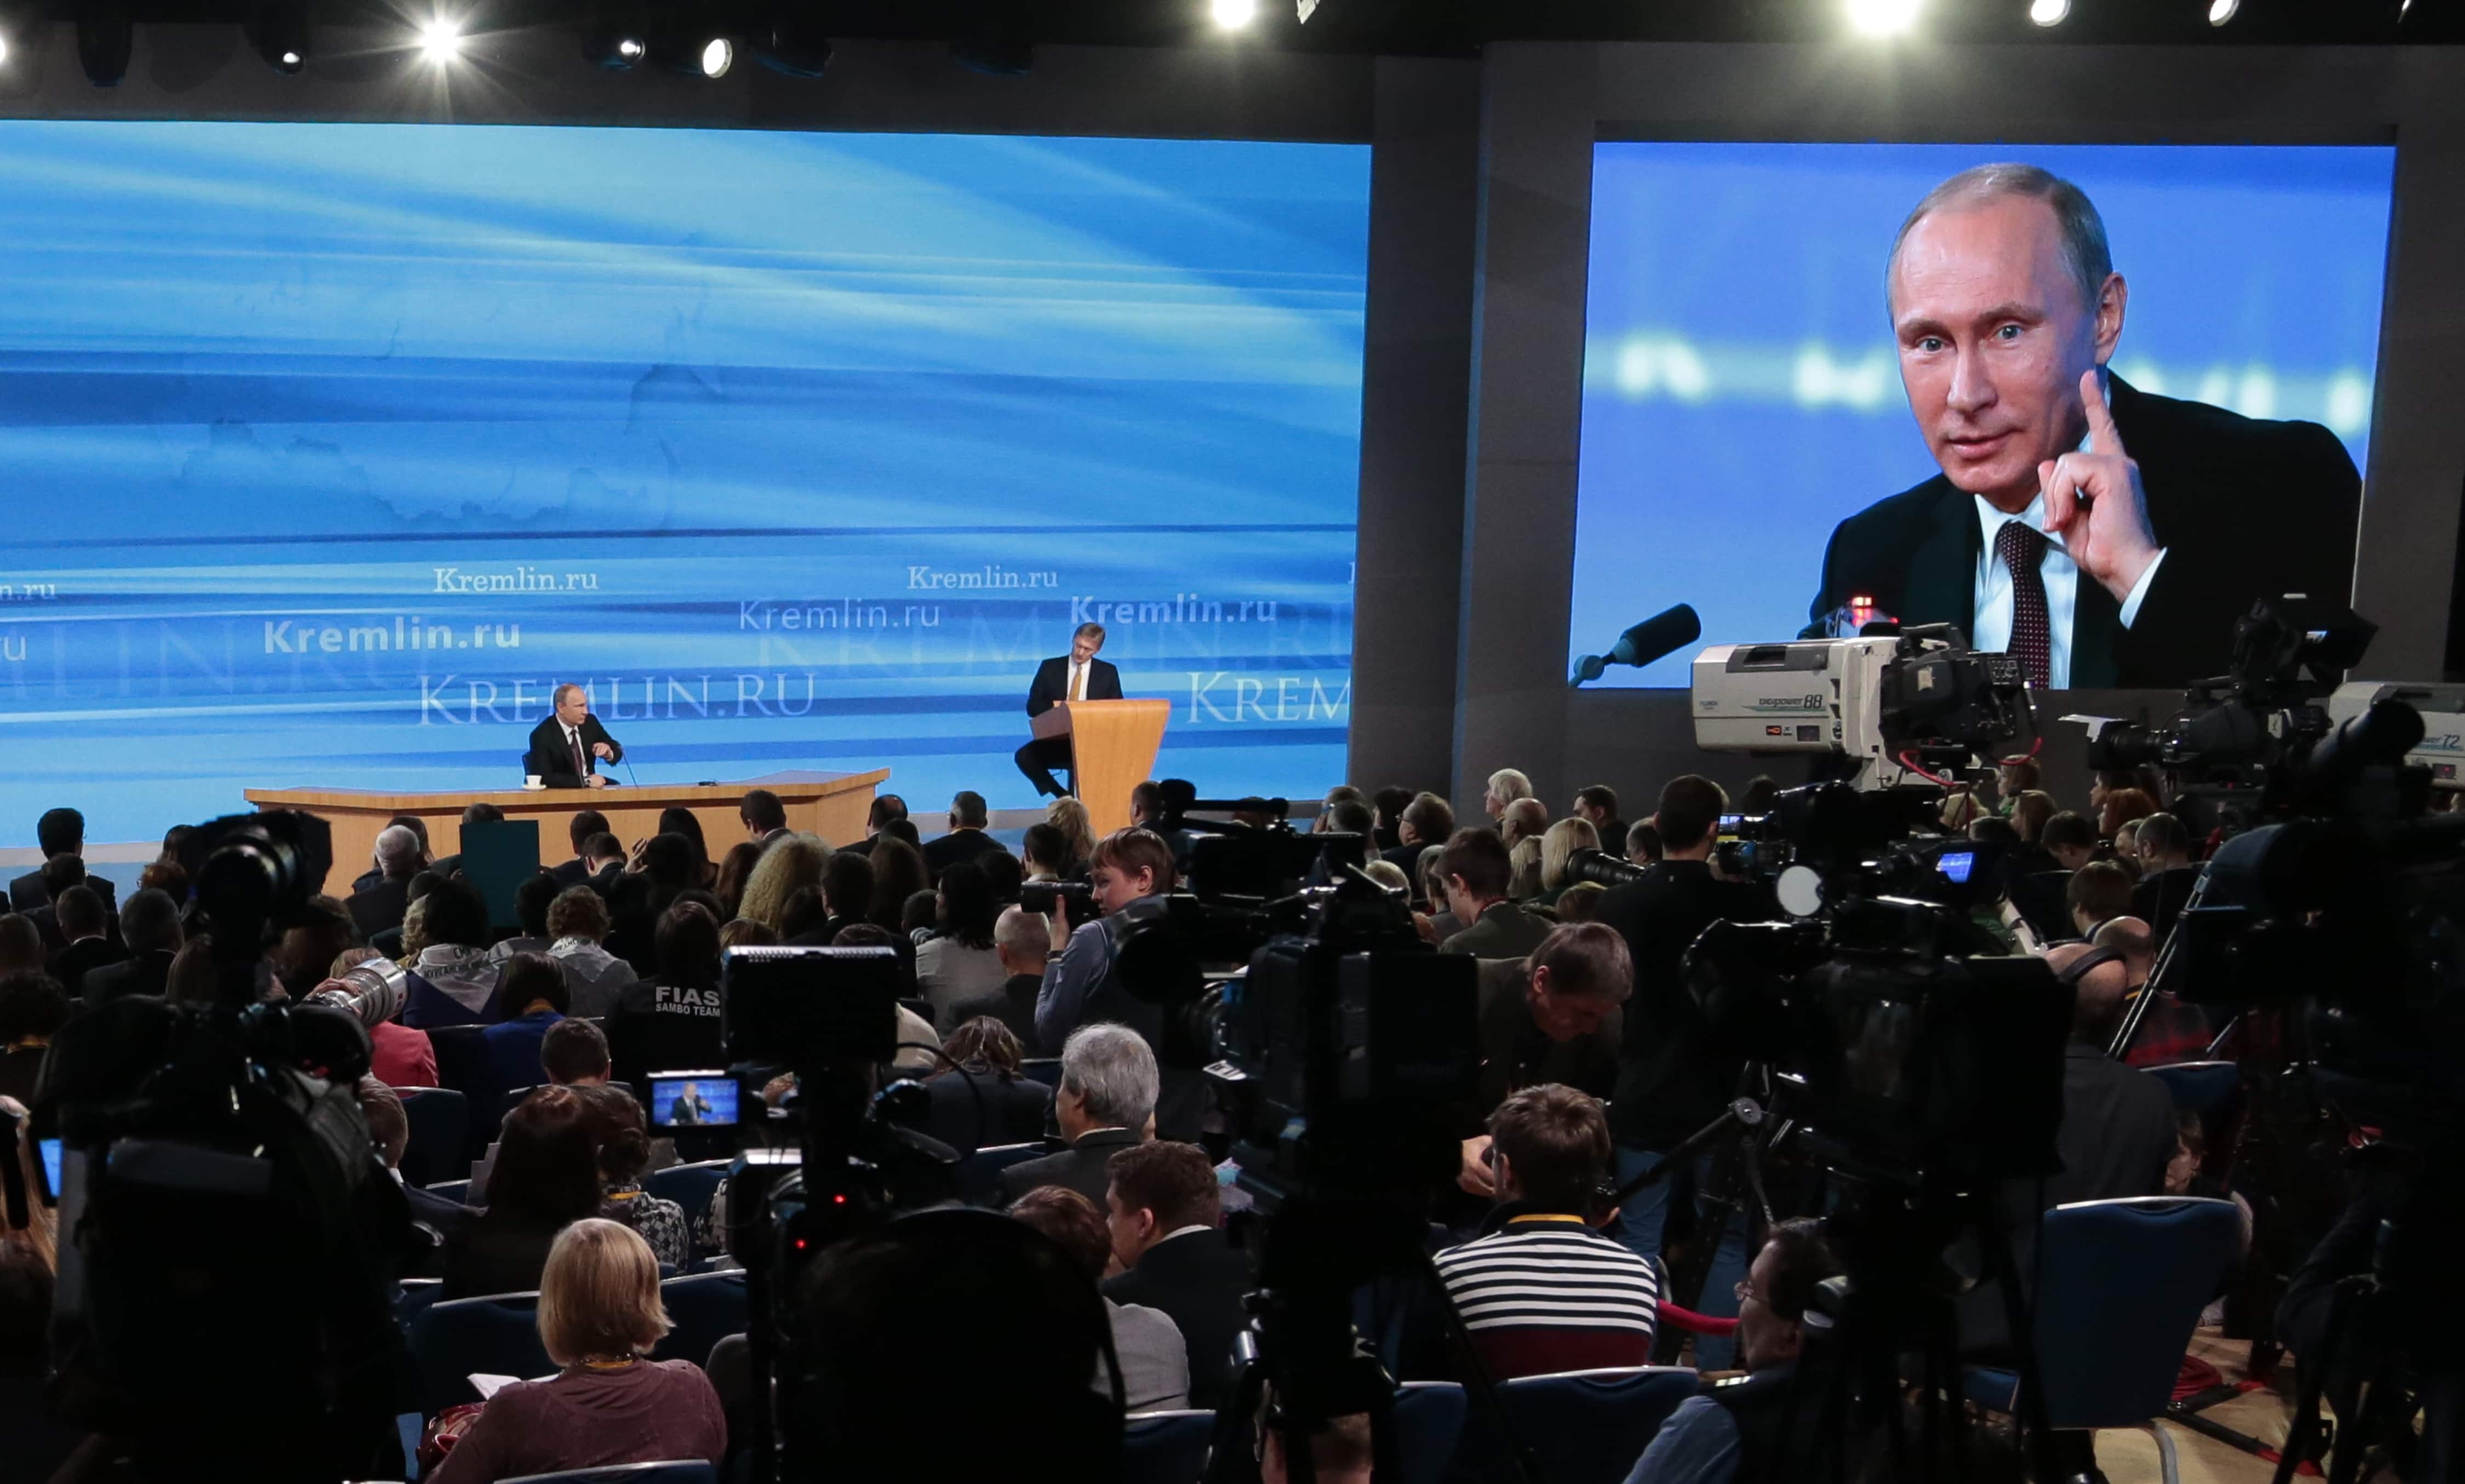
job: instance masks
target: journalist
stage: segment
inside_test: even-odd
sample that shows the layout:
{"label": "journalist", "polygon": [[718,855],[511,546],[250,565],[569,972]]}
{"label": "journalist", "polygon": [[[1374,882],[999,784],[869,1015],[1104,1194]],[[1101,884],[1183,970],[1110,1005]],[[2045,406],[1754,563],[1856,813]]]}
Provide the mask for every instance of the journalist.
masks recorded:
{"label": "journalist", "polygon": [[[1133,1029],[1161,1059],[1165,1027],[1161,1008],[1135,997],[1115,977],[1114,966],[1122,931],[1128,924],[1161,916],[1177,878],[1169,847],[1153,831],[1127,828],[1096,844],[1089,864],[1094,904],[1102,917],[1072,928],[1066,898],[1056,901],[1051,921],[1052,959],[1046,967],[1036,1002],[1034,1023],[1037,1044],[1059,1047],[1081,1026],[1109,1021]],[[1161,1137],[1195,1139],[1210,1096],[1204,1078],[1194,1068],[1167,1068],[1156,1114]]]}
{"label": "journalist", "polygon": [[[1777,916],[1777,905],[1763,885],[1716,878],[1710,864],[1727,797],[1718,785],[1699,775],[1683,775],[1662,788],[1654,821],[1664,853],[1638,879],[1604,893],[1595,919],[1623,936],[1632,963],[1635,993],[1627,1005],[1610,1119],[1617,1184],[1622,1185],[1656,1165],[1667,1151],[1721,1115],[1737,1087],[1742,1062],[1709,1044],[1704,1014],[1683,982],[1681,963],[1688,947],[1715,920],[1761,921]],[[1617,1233],[1630,1249],[1648,1259],[1660,1254],[1671,1185],[1663,1180],[1625,1202]],[[1729,1314],[1729,1291],[1747,1266],[1742,1220],[1722,1230],[1701,1302],[1706,1313]],[[1726,1366],[1732,1346],[1726,1337],[1702,1337],[1699,1361],[1706,1369]],[[1711,1156],[1695,1161],[1699,1186],[1709,1174]]]}

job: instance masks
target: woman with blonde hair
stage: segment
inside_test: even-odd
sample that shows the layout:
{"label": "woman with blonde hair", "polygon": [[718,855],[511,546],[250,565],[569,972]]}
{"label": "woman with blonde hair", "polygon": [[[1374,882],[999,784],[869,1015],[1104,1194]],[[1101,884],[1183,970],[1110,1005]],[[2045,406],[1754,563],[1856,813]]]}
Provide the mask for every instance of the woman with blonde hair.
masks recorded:
{"label": "woman with blonde hair", "polygon": [[516,1476],[655,1461],[706,1460],[717,1466],[726,1451],[726,1426],[720,1400],[702,1368],[691,1360],[651,1361],[648,1353],[673,1328],[661,1301],[657,1262],[643,1237],[619,1223],[591,1217],[575,1222],[559,1233],[547,1258],[537,1303],[537,1323],[544,1348],[562,1372],[546,1382],[515,1383],[498,1390],[431,1477],[434,1484],[487,1484]]}
{"label": "woman with blonde hair", "polygon": [[1543,904],[1543,845],[1538,837],[1526,837],[1518,841],[1509,852],[1511,873],[1507,896],[1510,900],[1520,904]]}
{"label": "woman with blonde hair", "polygon": [[1077,876],[1085,874],[1098,843],[1091,817],[1084,804],[1075,798],[1055,799],[1048,808],[1047,822],[1062,831],[1069,844],[1072,864],[1062,873],[1065,876]]}
{"label": "woman with blonde hair", "polygon": [[1570,860],[1579,850],[1600,850],[1601,844],[1597,831],[1590,822],[1578,817],[1570,817],[1552,823],[1541,837],[1541,904],[1554,905],[1565,890],[1576,882],[1570,872]]}
{"label": "woman with blonde hair", "polygon": [[746,879],[736,916],[765,924],[776,933],[781,930],[788,898],[800,888],[819,889],[830,853],[824,842],[811,835],[781,836],[767,847]]}

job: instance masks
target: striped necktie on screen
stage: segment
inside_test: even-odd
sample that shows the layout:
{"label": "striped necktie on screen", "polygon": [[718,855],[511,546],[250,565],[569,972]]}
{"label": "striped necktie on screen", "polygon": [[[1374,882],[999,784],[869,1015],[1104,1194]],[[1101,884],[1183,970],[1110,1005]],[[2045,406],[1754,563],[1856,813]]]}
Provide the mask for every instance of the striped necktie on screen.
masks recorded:
{"label": "striped necktie on screen", "polygon": [[2051,628],[2047,594],[2039,568],[2049,543],[2043,534],[2019,520],[2007,521],[1996,532],[1995,555],[2008,567],[2012,581],[2013,606],[2008,652],[2020,659],[2031,685],[2042,690],[2050,685],[2051,658]]}

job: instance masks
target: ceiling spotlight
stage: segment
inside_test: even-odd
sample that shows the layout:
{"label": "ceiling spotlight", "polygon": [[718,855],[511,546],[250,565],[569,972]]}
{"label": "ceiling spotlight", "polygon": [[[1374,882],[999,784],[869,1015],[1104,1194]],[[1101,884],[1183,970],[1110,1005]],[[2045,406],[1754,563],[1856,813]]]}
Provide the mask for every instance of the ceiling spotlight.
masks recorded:
{"label": "ceiling spotlight", "polygon": [[2233,19],[2239,9],[2239,0],[2210,0],[2207,13],[2208,22],[2213,27],[2222,27]]}
{"label": "ceiling spotlight", "polygon": [[2029,10],[2029,17],[2032,23],[2040,27],[2051,27],[2060,24],[2070,13],[2070,0],[2032,0]]}
{"label": "ceiling spotlight", "polygon": [[79,0],[74,17],[79,63],[87,78],[98,87],[117,86],[126,75],[133,47],[133,19],[123,0]]}
{"label": "ceiling spotlight", "polygon": [[458,22],[451,18],[440,15],[429,21],[421,28],[418,44],[427,60],[442,65],[460,55],[463,40]]}
{"label": "ceiling spotlight", "polygon": [[1846,12],[1851,27],[1859,33],[1871,36],[1886,36],[1905,32],[1913,26],[1921,7],[1921,0],[1847,0]]}
{"label": "ceiling spotlight", "polygon": [[700,54],[700,71],[704,78],[715,79],[724,77],[733,65],[733,43],[725,37],[712,37],[706,41]]}
{"label": "ceiling spotlight", "polygon": [[252,10],[244,29],[249,40],[263,61],[281,74],[296,75],[301,71],[310,50],[309,24],[306,0],[260,0]]}
{"label": "ceiling spotlight", "polygon": [[754,43],[754,55],[766,66],[784,75],[804,78],[821,78],[833,54],[833,44],[824,33],[817,6],[789,1],[772,9],[758,30]]}
{"label": "ceiling spotlight", "polygon": [[639,6],[618,2],[600,5],[590,29],[585,33],[585,55],[593,65],[612,70],[629,70],[647,55],[647,18]]}
{"label": "ceiling spotlight", "polygon": [[1257,12],[1257,0],[1210,0],[1210,12],[1215,25],[1221,29],[1235,30],[1246,28],[1255,19]]}

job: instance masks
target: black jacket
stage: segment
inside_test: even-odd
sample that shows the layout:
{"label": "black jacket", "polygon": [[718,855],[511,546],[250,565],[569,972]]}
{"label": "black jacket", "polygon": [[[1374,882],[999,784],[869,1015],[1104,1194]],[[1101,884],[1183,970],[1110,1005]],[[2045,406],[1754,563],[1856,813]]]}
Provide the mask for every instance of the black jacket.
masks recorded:
{"label": "black jacket", "polygon": [[548,787],[581,787],[588,773],[595,773],[600,760],[589,750],[595,743],[608,742],[616,756],[611,761],[622,760],[623,748],[606,730],[595,715],[588,714],[578,731],[584,754],[585,773],[577,773],[559,720],[552,713],[535,727],[529,739],[524,764],[524,773],[539,775]]}
{"label": "black jacket", "polygon": [[951,865],[974,860],[985,853],[1003,851],[1001,844],[982,829],[966,829],[952,831],[924,843],[921,850],[929,874],[936,878]]}
{"label": "black jacket", "polygon": [[1142,1141],[1138,1132],[1124,1129],[1103,1129],[1086,1133],[1069,1149],[1012,1166],[1001,1173],[1001,1195],[1004,1207],[1035,1187],[1059,1185],[1079,1191],[1103,1210],[1109,1183],[1107,1167],[1113,1153]]}
{"label": "black jacket", "polygon": [[1015,1034],[1031,1055],[1036,1054],[1037,1044],[1034,1028],[1034,1008],[1042,982],[1040,976],[1020,974],[1010,976],[1000,993],[959,1002],[951,1009],[952,1025],[958,1025],[981,1015],[989,1015],[1000,1021]]}
{"label": "black jacket", "polygon": [[1133,1268],[1103,1282],[1103,1296],[1117,1303],[1142,1305],[1165,1311],[1181,1330],[1188,1350],[1190,1406],[1210,1409],[1227,1397],[1234,1341],[1247,1321],[1242,1297],[1255,1286],[1246,1258],[1220,1229],[1171,1237],[1147,1250]]}
{"label": "black jacket", "polygon": [[2151,874],[2136,884],[2132,897],[2132,915],[2148,923],[2161,946],[2184,908],[2202,874],[2203,867],[2191,866],[2168,869]]}
{"label": "black jacket", "polygon": [[[2070,682],[2074,687],[2174,687],[2228,670],[2234,624],[2258,598],[2296,592],[2343,603],[2350,591],[2360,496],[2360,477],[2342,441],[2316,423],[2257,421],[2210,406],[2149,395],[2109,375],[2108,403],[2127,452],[2140,467],[2152,532],[2166,554],[2130,631],[2121,628],[2119,602],[2093,580],[2081,578],[2075,609]],[[1983,540],[1974,498],[1940,475],[1840,521],[1832,535],[1810,616],[1817,626],[1854,594],[1871,595],[1879,610],[1909,624],[1954,622],[1965,632],[1973,626],[1975,573]]]}
{"label": "black jacket", "polygon": [[1001,1075],[980,1064],[933,1075],[923,1085],[930,1099],[923,1134],[964,1156],[985,1147],[1042,1141],[1054,1093],[1041,1083],[1024,1077]]}
{"label": "black jacket", "polygon": [[[13,879],[10,884],[11,908],[21,913],[27,913],[49,902],[51,898],[39,869]],[[108,878],[90,875],[83,883],[98,893],[107,912],[115,908],[116,885]]]}
{"label": "black jacket", "polygon": [[67,945],[51,959],[49,968],[50,975],[71,997],[82,997],[83,982],[91,971],[125,961],[129,956],[126,950],[104,938],[93,938]]}
{"label": "black jacket", "polygon": [[1597,1097],[1609,1098],[1614,1091],[1618,1071],[1623,1010],[1612,1010],[1598,1030],[1566,1042],[1553,1041],[1534,1021],[1528,1003],[1529,975],[1523,961],[1492,961],[1483,963],[1480,986],[1482,1001],[1477,1022],[1481,1062],[1479,1096],[1483,1108],[1493,1108],[1521,1088],[1552,1083],[1570,1087]]}
{"label": "black jacket", "polygon": [[1635,973],[1635,992],[1624,1008],[1624,1029],[1610,1124],[1618,1144],[1663,1152],[1719,1117],[1735,1091],[1742,1062],[1708,1047],[1705,1016],[1681,978],[1682,957],[1704,929],[1716,920],[1761,921],[1778,916],[1768,892],[1752,884],[1717,880],[1704,861],[1663,860],[1649,867],[1642,879],[1605,891],[1594,918],[1618,931],[1628,942]]}
{"label": "black jacket", "polygon": [[381,932],[402,926],[408,912],[410,878],[381,878],[375,885],[349,897],[345,904],[363,938],[369,938]]}
{"label": "black jacket", "polygon": [[[1043,660],[1035,675],[1026,705],[1029,717],[1040,716],[1056,703],[1067,698],[1070,664],[1067,654]],[[1089,661],[1085,698],[1090,700],[1120,699],[1122,696],[1117,666],[1098,658]]]}
{"label": "black jacket", "polygon": [[126,995],[162,995],[166,989],[168,972],[175,954],[165,950],[154,950],[113,963],[88,969],[83,980],[82,998],[89,1012]]}

